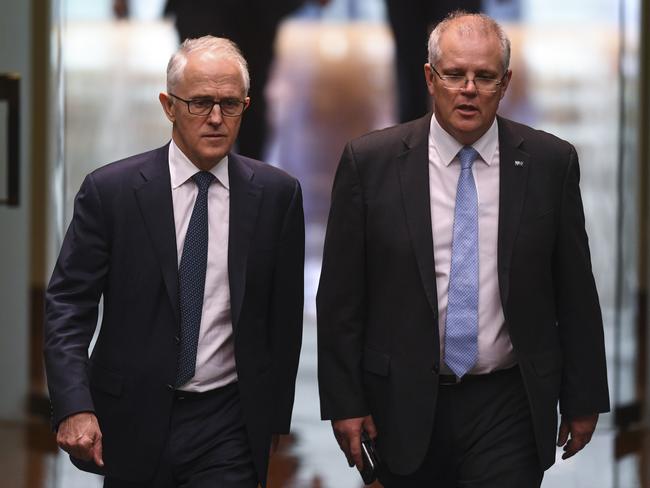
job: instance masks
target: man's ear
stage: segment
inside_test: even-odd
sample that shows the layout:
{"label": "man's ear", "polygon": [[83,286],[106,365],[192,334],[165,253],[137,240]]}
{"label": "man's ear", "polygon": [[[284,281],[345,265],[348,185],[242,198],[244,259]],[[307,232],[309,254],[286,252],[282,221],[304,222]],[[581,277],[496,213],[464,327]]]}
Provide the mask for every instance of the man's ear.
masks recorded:
{"label": "man's ear", "polygon": [[427,87],[429,94],[433,96],[435,88],[434,85],[435,79],[435,75],[430,64],[425,62],[424,67],[424,71],[425,79]]}
{"label": "man's ear", "polygon": [[171,97],[165,92],[161,92],[159,95],[159,99],[160,103],[167,118],[173,123],[175,122],[175,113],[173,105],[173,101]]}
{"label": "man's ear", "polygon": [[505,95],[510,81],[512,76],[512,70],[508,70],[505,77],[503,79],[503,83],[502,83],[501,87],[500,100],[501,98],[502,100]]}

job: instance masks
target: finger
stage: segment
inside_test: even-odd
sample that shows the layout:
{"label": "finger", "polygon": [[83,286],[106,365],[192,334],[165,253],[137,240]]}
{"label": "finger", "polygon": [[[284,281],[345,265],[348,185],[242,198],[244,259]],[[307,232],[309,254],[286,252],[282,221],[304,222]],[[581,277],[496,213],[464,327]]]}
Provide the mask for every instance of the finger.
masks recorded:
{"label": "finger", "polygon": [[73,457],[80,460],[89,461],[93,460],[93,455],[92,450],[80,446],[76,446],[66,451]]}
{"label": "finger", "polygon": [[81,436],[77,438],[72,438],[65,434],[61,436],[57,436],[57,441],[60,448],[74,457],[85,460],[89,460],[89,449],[93,444],[86,441],[85,436]]}
{"label": "finger", "polygon": [[97,466],[102,467],[104,466],[103,457],[103,448],[102,437],[98,436],[96,439],[93,450],[93,460]]}
{"label": "finger", "polygon": [[568,439],[569,431],[569,427],[567,423],[563,420],[560,426],[558,435],[557,446],[560,447],[566,444]]}
{"label": "finger", "polygon": [[84,460],[89,461],[94,459],[94,451],[95,443],[95,439],[85,434],[79,438],[73,447],[74,452],[77,453],[77,457]]}
{"label": "finger", "polygon": [[377,436],[377,431],[376,427],[372,418],[372,416],[369,416],[364,419],[363,427],[365,431],[372,440],[375,440]]}
{"label": "finger", "polygon": [[335,437],[338,443],[340,448],[346,457],[349,467],[352,467],[354,464],[351,457],[350,452],[348,438],[344,433],[335,431]]}
{"label": "finger", "polygon": [[589,440],[584,436],[572,436],[564,448],[564,453],[561,459],[568,459],[576,454],[585,447]]}
{"label": "finger", "polygon": [[361,444],[360,435],[351,435],[348,440],[349,441],[350,455],[352,459],[354,465],[356,465],[359,469],[363,469],[363,462],[361,452]]}
{"label": "finger", "polygon": [[565,451],[562,456],[563,460],[567,459],[575,455],[579,450],[576,443],[571,438],[564,447],[564,451]]}

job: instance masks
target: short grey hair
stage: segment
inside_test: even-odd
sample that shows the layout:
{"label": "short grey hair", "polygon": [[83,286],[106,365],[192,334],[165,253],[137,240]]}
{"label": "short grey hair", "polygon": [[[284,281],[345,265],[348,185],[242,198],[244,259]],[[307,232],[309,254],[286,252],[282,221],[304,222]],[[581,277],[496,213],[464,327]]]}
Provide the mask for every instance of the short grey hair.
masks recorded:
{"label": "short grey hair", "polygon": [[183,75],[184,69],[187,63],[188,56],[194,52],[205,51],[210,52],[220,57],[232,60],[238,65],[241,72],[246,96],[250,87],[250,78],[246,61],[237,45],[232,41],[228,39],[208,35],[198,38],[185,40],[171,57],[167,66],[167,91],[170,92],[177,86]]}
{"label": "short grey hair", "polygon": [[[440,47],[440,41],[442,34],[454,24],[456,20],[465,16],[478,21],[480,26],[479,28],[483,33],[487,34],[491,33],[497,36],[501,47],[502,67],[504,72],[508,70],[509,66],[511,51],[511,45],[508,37],[500,24],[490,17],[484,14],[476,13],[471,13],[461,10],[457,10],[452,12],[434,28],[429,37],[428,44],[428,61],[433,67],[439,62],[443,54]],[[457,25],[462,33],[468,33],[474,30],[474,25],[468,23]]]}

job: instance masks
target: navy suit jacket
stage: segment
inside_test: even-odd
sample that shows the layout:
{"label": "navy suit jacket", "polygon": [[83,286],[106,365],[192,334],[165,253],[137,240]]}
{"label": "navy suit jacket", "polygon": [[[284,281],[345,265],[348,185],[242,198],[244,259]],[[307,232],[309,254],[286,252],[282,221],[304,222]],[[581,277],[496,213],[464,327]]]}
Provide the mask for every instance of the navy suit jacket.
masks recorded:
{"label": "navy suit jacket", "polygon": [[[143,480],[152,476],[167,437],[177,363],[179,327],[178,263],[168,158],[168,145],[100,168],[87,176],[76,198],[74,213],[46,294],[45,360],[55,428],[68,415],[84,411],[96,412],[102,432],[105,469],[100,470],[95,464],[73,460],[80,468],[127,480]],[[235,154],[229,154],[230,212],[228,264],[238,386],[253,457],[260,481],[265,483],[271,434],[289,432],[302,330],[304,241],[304,223],[301,191],[298,181],[272,166]],[[86,354],[97,323],[99,298],[104,297],[101,326],[91,358]]]}
{"label": "navy suit jacket", "polygon": [[[440,365],[437,292],[430,203],[428,142],[431,113],[417,120],[363,136],[349,143],[343,152],[334,183],[317,303],[318,317],[319,378],[322,418],[339,419],[373,415],[378,431],[378,447],[391,472],[408,475],[420,465],[428,448],[434,420]],[[591,265],[579,187],[579,169],[576,151],[569,143],[546,133],[499,117],[500,178],[498,240],[498,283],[507,327],[529,400],[540,463],[544,470],[554,462],[558,399],[561,413],[570,417],[608,411],[609,407],[602,320]]]}

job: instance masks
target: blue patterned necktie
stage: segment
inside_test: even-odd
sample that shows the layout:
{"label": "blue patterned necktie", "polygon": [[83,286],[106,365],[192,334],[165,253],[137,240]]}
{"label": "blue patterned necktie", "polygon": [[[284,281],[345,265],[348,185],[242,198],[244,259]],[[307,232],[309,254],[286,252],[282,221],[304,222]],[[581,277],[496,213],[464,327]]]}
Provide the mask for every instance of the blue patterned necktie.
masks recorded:
{"label": "blue patterned necktie", "polygon": [[457,153],[461,163],[461,171],[458,182],[454,216],[452,250],[445,335],[445,363],[457,377],[462,377],[472,368],[478,358],[478,288],[479,266],[478,239],[478,201],[477,192],[472,172],[472,164],[480,156],[472,146],[465,146]]}
{"label": "blue patterned necktie", "polygon": [[181,336],[176,382],[176,386],[182,386],[194,376],[197,350],[204,295],[208,245],[208,189],[215,177],[211,172],[201,171],[192,177],[198,188],[198,192],[186,234],[179,270],[179,291],[181,322]]}

